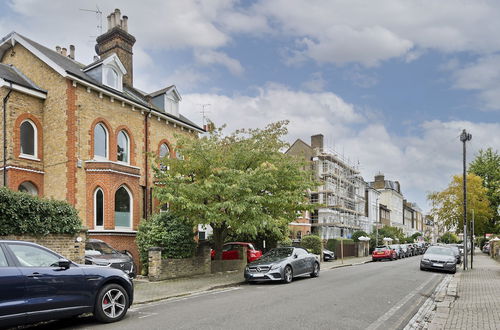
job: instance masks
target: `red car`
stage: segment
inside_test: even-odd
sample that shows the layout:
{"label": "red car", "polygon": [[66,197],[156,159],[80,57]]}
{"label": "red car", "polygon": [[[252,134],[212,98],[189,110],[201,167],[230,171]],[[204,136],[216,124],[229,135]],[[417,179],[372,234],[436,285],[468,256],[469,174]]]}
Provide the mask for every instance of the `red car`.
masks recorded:
{"label": "red car", "polygon": [[[247,262],[251,262],[259,259],[262,255],[262,251],[258,250],[254,248],[253,244],[244,242],[231,242],[223,244],[222,260],[230,260],[239,259],[239,249],[243,246],[247,246]],[[211,250],[211,258],[214,259],[215,257],[215,250]]]}
{"label": "red car", "polygon": [[386,259],[393,260],[397,259],[397,254],[395,250],[390,248],[391,247],[384,246],[380,246],[375,248],[372,254],[372,261],[374,261]]}

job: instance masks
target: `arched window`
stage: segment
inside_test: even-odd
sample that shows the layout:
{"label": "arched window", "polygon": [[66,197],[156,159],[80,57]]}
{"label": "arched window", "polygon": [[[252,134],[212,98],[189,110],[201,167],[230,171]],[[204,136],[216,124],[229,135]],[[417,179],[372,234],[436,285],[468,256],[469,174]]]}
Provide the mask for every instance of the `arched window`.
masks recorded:
{"label": "arched window", "polygon": [[129,163],[130,158],[129,153],[130,147],[129,138],[125,131],[124,132],[123,130],[119,132],[117,142],[117,160],[122,162]]}
{"label": "arched window", "polygon": [[132,199],[130,194],[128,190],[123,186],[116,191],[115,196],[115,227],[126,227],[131,228],[132,204]]}
{"label": "arched window", "polygon": [[94,131],[94,158],[102,158],[107,159],[108,157],[108,133],[104,125],[99,123],[95,126]]}
{"label": "arched window", "polygon": [[26,182],[21,183],[18,188],[18,191],[27,193],[34,196],[38,195],[38,190],[36,186],[32,183],[28,181],[24,181]]}
{"label": "arched window", "polygon": [[95,190],[94,197],[94,224],[95,228],[103,227],[104,223],[104,195],[102,189],[99,188]]}
{"label": "arched window", "polygon": [[20,129],[20,143],[21,155],[33,157],[37,157],[37,130],[35,125],[30,121],[26,120],[21,123]]}
{"label": "arched window", "polygon": [[160,147],[159,154],[160,158],[167,157],[167,159],[170,155],[170,150],[167,144],[165,143],[163,143]]}
{"label": "arched window", "polygon": [[176,158],[180,160],[184,160],[184,156],[182,154],[179,150],[180,149],[176,149],[175,152]]}

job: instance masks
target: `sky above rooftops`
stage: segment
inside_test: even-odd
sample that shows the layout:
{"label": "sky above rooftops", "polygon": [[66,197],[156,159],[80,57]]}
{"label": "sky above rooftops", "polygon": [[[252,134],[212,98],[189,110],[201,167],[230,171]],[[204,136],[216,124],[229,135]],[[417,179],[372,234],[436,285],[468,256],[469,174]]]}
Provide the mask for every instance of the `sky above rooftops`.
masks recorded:
{"label": "sky above rooftops", "polygon": [[469,160],[480,148],[500,149],[500,13],[500,1],[427,0],[335,1],[279,0],[245,1],[219,0],[193,1],[119,1],[11,0],[0,2],[0,35],[4,36],[14,30],[48,47],[76,45],[76,59],[86,65],[92,62],[99,22],[97,14],[82,9],[96,10],[95,4],[103,13],[103,33],[107,28],[106,16],[118,6],[129,19],[129,32],[138,39],[134,49],[134,83],[139,89],[150,92],[175,84],[183,97],[180,112],[198,124],[202,124],[202,106],[209,104],[206,115],[218,125],[228,124],[228,131],[246,127],[260,127],[277,120],[290,120],[288,140],[291,144],[297,137],[309,143],[311,135],[323,134],[327,145],[357,164],[365,180],[372,181],[375,174],[382,172],[388,180],[399,181],[405,197],[427,211],[426,193],[446,187],[452,175],[461,173],[461,144],[458,136],[463,128],[474,135],[469,145]]}

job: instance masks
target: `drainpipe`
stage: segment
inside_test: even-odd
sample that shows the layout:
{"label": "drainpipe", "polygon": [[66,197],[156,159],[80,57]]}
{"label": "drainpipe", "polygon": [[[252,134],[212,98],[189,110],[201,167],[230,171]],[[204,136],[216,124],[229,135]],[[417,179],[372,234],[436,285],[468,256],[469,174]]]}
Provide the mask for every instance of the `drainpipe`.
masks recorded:
{"label": "drainpipe", "polygon": [[9,86],[9,90],[7,94],[3,99],[3,187],[7,186],[7,164],[6,166],[7,158],[7,122],[6,124],[7,116],[7,104],[10,97],[10,95],[12,91],[12,84],[10,81]]}
{"label": "drainpipe", "polygon": [[145,162],[145,189],[144,208],[145,218],[147,218],[149,214],[149,206],[150,202],[149,199],[150,193],[149,195],[148,180],[149,180],[148,175],[149,171],[148,170],[148,151],[149,153],[148,146],[148,135],[149,127],[148,122],[149,114],[151,113],[146,113],[144,118],[145,139],[144,138],[145,144],[145,148],[144,146],[145,154],[144,152]]}

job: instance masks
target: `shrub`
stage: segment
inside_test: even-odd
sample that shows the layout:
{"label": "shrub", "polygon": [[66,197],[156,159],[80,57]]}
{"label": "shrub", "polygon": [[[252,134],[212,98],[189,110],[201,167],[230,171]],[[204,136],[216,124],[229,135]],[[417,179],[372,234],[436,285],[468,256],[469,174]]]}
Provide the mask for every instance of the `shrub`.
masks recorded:
{"label": "shrub", "polygon": [[23,235],[44,236],[50,234],[74,234],[82,229],[82,223],[75,208],[65,201],[43,199],[24,193],[12,191],[6,188],[0,188],[0,236],[13,235]]}
{"label": "shrub", "polygon": [[163,248],[161,257],[179,259],[193,257],[196,244],[194,240],[194,234],[192,225],[188,224],[169,212],[163,212],[152,216],[151,218],[142,221],[139,226],[136,238],[136,242],[138,246],[141,263],[147,269],[148,255],[148,250],[152,247],[159,247]]}
{"label": "shrub", "polygon": [[440,237],[439,241],[442,243],[448,244],[452,243],[456,243],[459,241],[458,237],[454,234],[450,232],[446,232]]}
{"label": "shrub", "polygon": [[278,242],[278,246],[292,246],[292,239],[288,237],[283,238],[282,240]]}
{"label": "shrub", "polygon": [[351,239],[355,242],[359,242],[359,239],[358,238],[362,236],[368,237],[368,234],[365,232],[360,230],[358,231],[357,231],[352,234]]}
{"label": "shrub", "polygon": [[309,235],[302,237],[301,244],[302,247],[315,254],[321,254],[322,250],[322,242],[320,237],[316,235]]}

